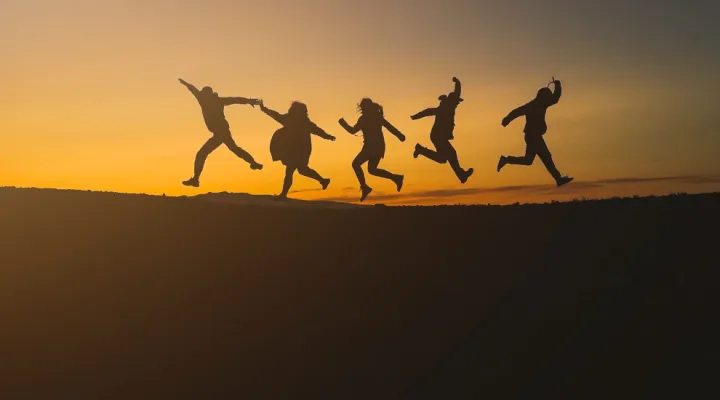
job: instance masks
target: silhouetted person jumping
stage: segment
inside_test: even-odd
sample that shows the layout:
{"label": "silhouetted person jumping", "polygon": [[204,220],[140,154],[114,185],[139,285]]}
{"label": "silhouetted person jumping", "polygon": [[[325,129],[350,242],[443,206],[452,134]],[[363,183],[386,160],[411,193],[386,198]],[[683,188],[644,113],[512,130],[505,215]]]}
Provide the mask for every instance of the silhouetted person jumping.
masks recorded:
{"label": "silhouetted person jumping", "polygon": [[532,165],[536,155],[540,158],[548,171],[555,180],[558,187],[562,186],[572,181],[574,178],[562,176],[555,166],[550,152],[543,137],[547,130],[545,118],[547,109],[551,106],[558,103],[562,93],[562,87],[560,81],[553,78],[552,84],[556,87],[554,92],[548,87],[541,88],[538,92],[536,98],[528,103],[512,111],[503,119],[502,124],[505,127],[515,119],[522,116],[526,116],[526,124],[524,129],[526,146],[526,153],[523,157],[509,156],[501,156],[498,163],[497,169],[498,173],[506,164],[523,165],[527,166]]}
{"label": "silhouetted person jumping", "polygon": [[360,152],[351,163],[361,187],[361,202],[365,200],[373,189],[367,185],[362,168],[363,163],[368,163],[368,172],[372,175],[393,181],[396,185],[398,193],[403,186],[404,176],[391,173],[378,167],[380,160],[384,158],[385,152],[385,142],[382,129],[385,128],[402,142],[406,141],[405,136],[384,118],[384,112],[382,106],[365,97],[358,105],[361,115],[354,126],[350,126],[342,117],[339,121],[340,125],[351,134],[355,134],[359,131],[363,132],[364,145]]}
{"label": "silhouetted person jumping", "polygon": [[465,101],[461,97],[461,82],[456,78],[452,78],[455,85],[455,90],[447,95],[442,95],[439,97],[440,103],[437,108],[429,108],[410,117],[415,120],[429,116],[435,116],[435,121],[431,131],[430,138],[436,150],[434,151],[418,144],[417,144],[413,155],[415,159],[420,155],[441,164],[449,163],[461,183],[465,183],[473,173],[473,168],[466,170],[461,168],[456,151],[450,142],[454,138],[453,134],[455,125],[455,115],[456,109],[460,102]]}
{"label": "silhouetted person jumping", "polygon": [[262,111],[284,126],[273,134],[270,145],[270,149],[273,161],[280,161],[287,167],[282,191],[279,197],[285,199],[292,185],[294,172],[296,171],[303,175],[319,182],[324,190],[328,187],[330,180],[322,177],[319,173],[309,167],[309,161],[312,150],[311,133],[328,140],[334,141],[335,137],[328,134],[309,119],[307,106],[299,102],[293,102],[289,109],[287,114],[282,114],[266,107],[261,100],[259,103]]}
{"label": "silhouetted person jumping", "polygon": [[208,129],[213,135],[201,148],[197,153],[194,166],[194,176],[182,183],[187,186],[198,187],[200,184],[199,179],[204,167],[207,157],[211,153],[221,145],[224,144],[238,157],[244,160],[250,164],[250,168],[254,170],[260,170],[264,167],[255,161],[249,153],[238,146],[233,139],[230,130],[229,125],[224,114],[224,107],[229,105],[238,104],[245,104],[254,106],[260,104],[259,100],[240,97],[221,97],[210,87],[205,87],[200,91],[194,86],[181,79],[179,81],[188,88],[198,101],[201,107],[205,123]]}

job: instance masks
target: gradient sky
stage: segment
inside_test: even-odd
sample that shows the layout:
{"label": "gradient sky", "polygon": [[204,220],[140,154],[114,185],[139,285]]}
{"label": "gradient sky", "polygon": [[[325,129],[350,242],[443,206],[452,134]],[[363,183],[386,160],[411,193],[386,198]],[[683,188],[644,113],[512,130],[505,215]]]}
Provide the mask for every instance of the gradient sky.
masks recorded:
{"label": "gradient sky", "polygon": [[[0,185],[68,188],[181,195],[223,191],[278,194],[285,168],[269,159],[269,139],[278,125],[255,108],[234,106],[225,110],[236,141],[267,167],[257,173],[222,147],[208,158],[200,190],[183,187],[179,182],[191,176],[194,154],[209,136],[195,98],[176,80],[182,78],[198,86],[211,85],[222,95],[263,98],[268,106],[284,112],[293,99],[306,102],[313,121],[339,138],[335,143],[315,139],[311,166],[334,180],[328,192],[318,192],[316,182],[300,177],[295,180],[295,198],[357,199],[360,191],[350,165],[363,140],[345,133],[336,122],[339,117],[356,120],[355,104],[366,95],[384,105],[387,118],[409,137],[404,144],[389,135],[384,168],[406,175],[406,194],[393,195],[391,182],[368,177],[377,199],[391,203],[500,203],[637,194],[720,190],[720,154],[716,94],[720,89],[720,4],[711,1],[457,0],[261,0],[1,0],[0,5],[0,72],[4,80],[0,107]],[[539,161],[531,167],[509,167],[499,174],[494,171],[499,154],[523,154],[522,120],[502,129],[500,121],[509,110],[529,100],[553,75],[564,82],[564,99],[549,111],[547,141],[560,170],[578,180],[558,190]],[[462,79],[465,102],[457,109],[456,145],[463,165],[477,171],[468,184],[460,186],[449,167],[411,158],[415,142],[428,144],[432,120],[411,121],[409,115],[436,104],[438,95],[452,91],[452,76]]]}

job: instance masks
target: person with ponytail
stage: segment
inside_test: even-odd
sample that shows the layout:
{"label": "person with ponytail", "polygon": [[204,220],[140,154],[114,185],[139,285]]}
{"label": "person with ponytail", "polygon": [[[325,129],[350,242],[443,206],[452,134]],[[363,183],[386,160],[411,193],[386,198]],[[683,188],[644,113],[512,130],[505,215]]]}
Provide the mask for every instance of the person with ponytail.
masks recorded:
{"label": "person with ponytail", "polygon": [[384,117],[383,107],[368,98],[364,98],[358,105],[358,111],[362,114],[354,126],[350,126],[343,117],[339,120],[339,124],[352,135],[362,130],[364,143],[360,152],[352,162],[352,166],[360,185],[361,195],[360,202],[364,201],[373,190],[366,182],[362,168],[363,164],[368,163],[368,174],[394,181],[398,192],[402,189],[404,179],[403,175],[394,174],[378,167],[385,154],[385,142],[383,132],[383,128],[387,129],[390,133],[397,137],[401,142],[405,142],[405,136]]}

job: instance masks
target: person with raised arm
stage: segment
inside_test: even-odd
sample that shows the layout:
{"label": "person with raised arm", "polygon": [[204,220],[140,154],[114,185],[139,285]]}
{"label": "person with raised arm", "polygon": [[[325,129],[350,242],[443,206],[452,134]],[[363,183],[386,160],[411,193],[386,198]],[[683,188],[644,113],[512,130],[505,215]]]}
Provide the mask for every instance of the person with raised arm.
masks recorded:
{"label": "person with raised arm", "polygon": [[211,87],[207,86],[200,90],[180,78],[180,83],[187,87],[190,92],[194,95],[200,105],[205,123],[212,136],[197,152],[194,165],[194,175],[182,183],[187,186],[199,187],[200,183],[199,179],[204,167],[207,156],[223,144],[238,157],[249,163],[252,170],[260,170],[264,167],[257,162],[248,152],[238,146],[232,137],[229,125],[224,113],[224,107],[236,104],[253,106],[260,104],[260,100],[241,97],[220,97]]}
{"label": "person with raised arm", "polygon": [[283,126],[273,134],[270,145],[270,150],[273,161],[281,161],[286,167],[286,171],[282,191],[278,198],[286,199],[292,184],[295,171],[320,183],[323,190],[327,189],[330,180],[323,177],[316,171],[309,167],[309,161],[312,151],[312,142],[311,135],[316,135],[327,140],[334,141],[335,137],[327,133],[309,119],[307,106],[300,102],[293,102],[285,115],[274,110],[267,108],[261,100],[259,104],[262,111]]}
{"label": "person with raised arm", "polygon": [[[511,111],[502,121],[502,126],[506,127],[514,120],[525,115],[526,122],[524,130],[526,146],[525,156],[501,156],[497,166],[498,173],[507,164],[528,166],[532,165],[536,156],[540,158],[548,171],[555,180],[558,187],[562,186],[572,181],[574,178],[561,175],[555,165],[551,154],[543,137],[547,131],[546,114],[548,108],[558,103],[562,94],[562,87],[561,82],[553,77],[550,86],[541,88],[537,93],[536,98],[526,104]],[[554,92],[548,87],[554,85]]]}
{"label": "person with raised arm", "polygon": [[368,173],[372,175],[390,180],[395,183],[398,192],[402,190],[404,176],[395,174],[377,167],[385,154],[385,142],[383,132],[383,127],[401,141],[405,142],[405,136],[384,117],[383,107],[368,98],[364,98],[358,105],[358,110],[361,114],[355,125],[351,126],[342,117],[339,121],[340,125],[352,135],[362,130],[364,143],[360,152],[352,162],[353,169],[360,184],[362,203],[373,190],[366,182],[362,167],[363,163],[368,163]]}
{"label": "person with raised arm", "polygon": [[436,150],[432,150],[419,144],[416,145],[413,157],[416,158],[421,155],[437,163],[442,164],[449,163],[457,178],[464,184],[473,173],[473,167],[465,171],[460,165],[456,151],[450,141],[454,139],[455,115],[457,106],[465,99],[461,99],[461,82],[454,76],[455,90],[447,95],[442,95],[438,98],[440,102],[438,106],[434,108],[429,108],[410,117],[415,120],[430,116],[434,116],[435,120],[430,134],[430,138]]}

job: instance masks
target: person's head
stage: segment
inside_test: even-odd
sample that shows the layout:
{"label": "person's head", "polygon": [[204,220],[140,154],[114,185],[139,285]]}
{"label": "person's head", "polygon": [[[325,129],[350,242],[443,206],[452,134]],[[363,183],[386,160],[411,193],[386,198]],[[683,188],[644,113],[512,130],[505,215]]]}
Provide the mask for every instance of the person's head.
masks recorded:
{"label": "person's head", "polygon": [[465,100],[461,98],[454,92],[452,92],[447,95],[442,95],[437,98],[440,102],[440,106],[445,107],[456,107],[461,102]]}
{"label": "person's head", "polygon": [[536,100],[541,103],[544,104],[550,104],[552,100],[553,94],[549,87],[544,87],[540,89],[539,89],[536,96]]}
{"label": "person's head", "polygon": [[308,110],[307,106],[303,103],[298,101],[294,101],[291,105],[288,111],[288,115],[295,117],[308,117]]}
{"label": "person's head", "polygon": [[358,105],[358,111],[365,115],[372,116],[376,116],[383,117],[384,113],[383,107],[377,103],[376,103],[369,98],[363,98]]}
{"label": "person's head", "polygon": [[208,97],[218,97],[218,93],[214,92],[214,91],[210,86],[206,86],[202,88],[201,93],[203,96]]}

